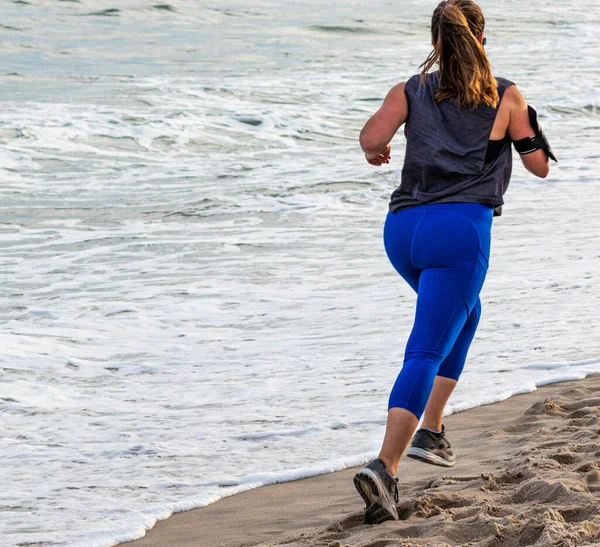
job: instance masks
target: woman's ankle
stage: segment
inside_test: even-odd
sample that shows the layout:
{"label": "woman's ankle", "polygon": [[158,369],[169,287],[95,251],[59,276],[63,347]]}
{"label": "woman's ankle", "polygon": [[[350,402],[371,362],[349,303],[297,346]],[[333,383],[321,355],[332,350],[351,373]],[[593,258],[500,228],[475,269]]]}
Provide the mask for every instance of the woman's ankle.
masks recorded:
{"label": "woman's ankle", "polygon": [[395,477],[397,472],[398,462],[394,467],[394,462],[389,458],[385,456],[379,455],[378,458],[380,460],[384,463],[387,471],[392,477]]}
{"label": "woman's ankle", "polygon": [[432,421],[434,420],[428,421],[424,420],[422,424],[421,423],[421,428],[424,429],[437,433],[441,433],[443,426],[442,421]]}

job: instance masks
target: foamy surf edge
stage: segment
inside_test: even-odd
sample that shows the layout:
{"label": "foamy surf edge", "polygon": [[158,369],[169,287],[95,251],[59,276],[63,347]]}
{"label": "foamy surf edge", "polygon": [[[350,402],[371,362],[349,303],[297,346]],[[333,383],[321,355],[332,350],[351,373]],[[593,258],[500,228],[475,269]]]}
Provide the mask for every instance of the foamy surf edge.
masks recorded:
{"label": "foamy surf edge", "polygon": [[[89,536],[85,539],[85,545],[93,547],[111,547],[142,538],[158,522],[164,520],[177,513],[202,508],[228,497],[261,487],[303,479],[326,474],[362,465],[370,461],[375,457],[377,453],[367,453],[365,454],[336,459],[303,468],[299,468],[278,472],[269,472],[249,474],[235,481],[230,480],[220,481],[229,485],[215,488],[211,493],[151,510],[146,510],[139,513],[143,520],[134,530],[125,531],[120,528],[114,529],[110,532],[95,534],[96,538]],[[80,547],[84,543],[78,543],[69,547]]]}
{"label": "foamy surf edge", "polygon": [[[375,451],[331,460],[306,467],[277,472],[254,473],[246,475],[240,479],[219,481],[222,486],[217,487],[208,494],[160,507],[139,512],[141,522],[133,529],[126,530],[122,527],[108,531],[91,535],[85,538],[85,545],[96,547],[111,547],[142,538],[158,522],[164,520],[177,513],[202,508],[228,497],[258,488],[327,474],[362,465],[376,457]],[[538,364],[520,367],[515,370],[550,370],[595,365],[599,365],[591,370],[570,372],[526,384],[509,392],[503,392],[493,397],[479,399],[451,407],[445,416],[475,408],[501,402],[517,395],[535,392],[538,387],[563,382],[581,380],[596,374],[600,374],[600,357],[591,359],[568,363],[546,364]],[[78,543],[69,547],[76,547],[84,544]]]}

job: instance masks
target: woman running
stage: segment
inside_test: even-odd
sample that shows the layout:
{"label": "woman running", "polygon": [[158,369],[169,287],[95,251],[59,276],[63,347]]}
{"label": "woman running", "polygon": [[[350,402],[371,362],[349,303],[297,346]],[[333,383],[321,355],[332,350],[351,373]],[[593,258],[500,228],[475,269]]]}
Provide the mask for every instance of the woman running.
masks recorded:
{"label": "woman running", "polygon": [[[537,123],[534,112],[511,81],[493,76],[484,49],[484,18],[478,5],[470,0],[441,1],[433,14],[431,27],[433,51],[422,65],[422,73],[392,88],[379,111],[370,118],[361,132],[360,143],[370,164],[378,166],[390,161],[391,139],[405,122],[406,152],[400,186],[393,192],[384,229],[385,250],[394,268],[418,294],[415,321],[406,349],[403,366],[390,395],[386,433],[378,458],[356,474],[354,484],[366,503],[365,521],[375,523],[398,518],[396,504],[398,497],[396,474],[400,458],[413,437],[407,455],[436,465],[453,466],[456,459],[445,436],[442,420],[443,410],[461,374],[481,313],[479,296],[488,268],[492,217],[500,215],[512,168],[511,141],[520,154],[524,166],[537,177],[547,177],[552,152]],[[412,437],[423,415],[422,428]],[[436,63],[440,70],[429,73]]]}

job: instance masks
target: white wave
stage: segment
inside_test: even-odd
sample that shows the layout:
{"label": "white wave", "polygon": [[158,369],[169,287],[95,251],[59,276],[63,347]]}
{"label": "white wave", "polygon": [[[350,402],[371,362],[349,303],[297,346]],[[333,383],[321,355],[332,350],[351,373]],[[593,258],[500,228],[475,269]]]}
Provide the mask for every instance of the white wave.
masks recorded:
{"label": "white wave", "polygon": [[[352,454],[373,454],[382,439],[388,393],[399,369],[414,313],[414,296],[389,265],[380,241],[388,196],[399,182],[403,136],[395,138],[392,164],[376,171],[365,163],[357,142],[358,131],[392,85],[416,72],[429,47],[419,36],[431,12],[423,2],[408,3],[404,18],[390,18],[386,5],[341,2],[324,15],[318,35],[305,4],[290,4],[276,36],[269,30],[279,3],[241,6],[228,0],[226,8],[194,9],[181,0],[169,1],[174,11],[153,9],[140,0],[133,0],[107,16],[89,14],[115,7],[108,0],[71,2],[37,0],[25,6],[7,2],[0,7],[3,24],[19,29],[3,35],[2,116],[0,131],[0,413],[0,441],[7,466],[0,466],[0,505],[10,544],[54,541],[61,545],[108,545],[137,536],[173,511],[199,506],[244,489],[360,463]],[[588,0],[535,8],[524,4],[507,23],[505,1],[484,8],[494,38],[488,47],[496,73],[513,79],[537,110],[560,162],[541,184],[516,166],[503,217],[495,223],[491,267],[482,296],[484,313],[465,372],[447,410],[453,412],[497,401],[546,383],[600,372],[597,273],[600,269],[598,215],[597,90],[600,80],[593,70],[598,15]],[[522,56],[525,26],[544,37]],[[370,33],[337,33],[329,26],[357,27],[356,17]],[[564,62],[556,63],[542,53],[551,47]],[[381,42],[382,29],[398,43]],[[88,48],[91,36],[104,36]]]}
{"label": "white wave", "polygon": [[270,485],[293,481],[325,474],[361,465],[376,457],[374,452],[357,456],[336,459],[308,467],[293,469],[282,472],[269,472],[247,475],[229,484],[224,483],[222,488],[217,489],[196,497],[155,509],[143,511],[143,522],[136,527],[117,527],[109,531],[95,533],[81,536],[81,544],[91,545],[99,547],[106,547],[115,545],[140,538],[159,521],[167,518],[176,513],[201,508],[228,497],[250,490]]}

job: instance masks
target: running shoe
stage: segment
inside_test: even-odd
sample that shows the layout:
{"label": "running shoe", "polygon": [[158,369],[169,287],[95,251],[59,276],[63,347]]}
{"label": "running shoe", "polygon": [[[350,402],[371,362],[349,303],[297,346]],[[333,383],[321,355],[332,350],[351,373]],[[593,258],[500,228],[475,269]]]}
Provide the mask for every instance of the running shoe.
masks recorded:
{"label": "running shoe", "polygon": [[419,429],[414,436],[410,447],[406,452],[406,456],[431,464],[446,467],[450,467],[454,466],[456,462],[456,458],[448,441],[445,436],[445,429],[443,425],[441,433],[436,434],[426,429]]}
{"label": "running shoe", "polygon": [[365,521],[368,524],[378,524],[388,520],[399,520],[396,504],[398,501],[398,490],[397,485],[398,479],[392,476],[386,469],[384,462],[380,459],[376,459],[356,474],[354,478],[354,485],[366,504]]}

